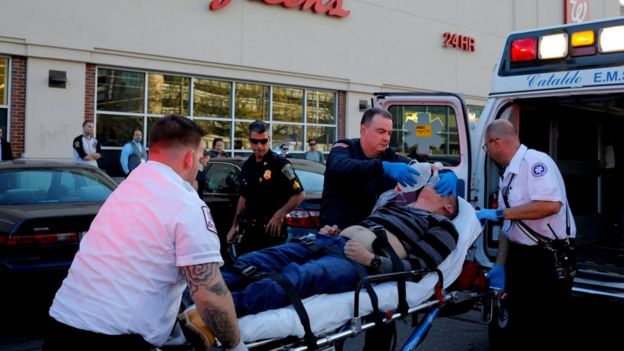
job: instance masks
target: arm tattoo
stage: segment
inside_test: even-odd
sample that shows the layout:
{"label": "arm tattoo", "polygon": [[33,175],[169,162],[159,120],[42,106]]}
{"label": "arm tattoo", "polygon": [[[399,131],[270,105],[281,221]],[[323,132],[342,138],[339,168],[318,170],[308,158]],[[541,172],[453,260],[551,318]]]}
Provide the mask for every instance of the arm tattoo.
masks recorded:
{"label": "arm tattoo", "polygon": [[226,312],[207,308],[206,308],[201,311],[202,318],[208,322],[210,328],[225,348],[232,348],[236,346],[236,335],[235,331],[237,328],[230,322],[231,320]]}
{"label": "arm tattoo", "polygon": [[215,294],[221,296],[227,295],[228,291],[222,281],[218,280],[215,281],[215,277],[217,276],[219,267],[217,263],[207,263],[182,267],[182,271],[186,279],[191,295],[195,294],[198,290],[198,289],[202,287]]}

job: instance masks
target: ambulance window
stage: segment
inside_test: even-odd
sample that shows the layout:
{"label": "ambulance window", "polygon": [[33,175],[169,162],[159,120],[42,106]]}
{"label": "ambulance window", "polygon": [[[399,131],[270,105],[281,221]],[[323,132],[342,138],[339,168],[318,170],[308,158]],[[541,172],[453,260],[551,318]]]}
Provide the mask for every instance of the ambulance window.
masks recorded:
{"label": "ambulance window", "polygon": [[460,161],[460,148],[456,114],[453,108],[448,106],[428,105],[409,106],[405,105],[396,105],[389,108],[393,118],[393,131],[391,145],[407,156],[418,160],[432,162],[439,161],[448,166],[458,165]]}

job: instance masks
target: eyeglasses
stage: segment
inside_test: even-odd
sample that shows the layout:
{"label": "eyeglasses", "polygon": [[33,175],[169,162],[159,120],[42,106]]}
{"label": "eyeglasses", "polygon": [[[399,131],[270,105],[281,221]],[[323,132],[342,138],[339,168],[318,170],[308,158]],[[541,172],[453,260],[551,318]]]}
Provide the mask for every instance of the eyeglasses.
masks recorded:
{"label": "eyeglasses", "polygon": [[283,151],[287,151],[290,149],[286,148],[282,148]]}
{"label": "eyeglasses", "polygon": [[316,143],[309,143],[309,146],[316,146]]}
{"label": "eyeglasses", "polygon": [[257,143],[263,144],[263,145],[268,143],[269,139],[268,138],[258,139],[253,138],[249,138],[250,142],[253,144],[259,144]]}
{"label": "eyeglasses", "polygon": [[489,139],[487,143],[483,144],[482,147],[481,147],[484,152],[487,152],[488,147],[489,143],[490,143],[496,140],[498,140],[501,138],[493,138]]}

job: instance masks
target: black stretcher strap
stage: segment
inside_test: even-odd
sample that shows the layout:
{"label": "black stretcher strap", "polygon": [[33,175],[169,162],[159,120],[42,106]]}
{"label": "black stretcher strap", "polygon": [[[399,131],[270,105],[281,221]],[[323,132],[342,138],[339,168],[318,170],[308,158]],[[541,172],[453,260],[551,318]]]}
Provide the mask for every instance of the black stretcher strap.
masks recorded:
{"label": "black stretcher strap", "polygon": [[304,337],[308,350],[317,350],[317,345],[316,338],[311,329],[309,317],[302,302],[300,297],[296,291],[293,285],[280,274],[276,274],[267,278],[272,279],[281,285],[288,297],[298,315],[304,329],[305,334]]}
{"label": "black stretcher strap", "polygon": [[[379,252],[384,252],[389,255],[393,265],[393,272],[399,272],[406,271],[402,261],[390,244],[385,229],[381,226],[377,225],[369,228],[377,237],[373,244],[374,251]],[[406,298],[406,283],[405,278],[400,278],[397,280],[398,300],[397,312],[403,316],[407,316],[409,308]]]}

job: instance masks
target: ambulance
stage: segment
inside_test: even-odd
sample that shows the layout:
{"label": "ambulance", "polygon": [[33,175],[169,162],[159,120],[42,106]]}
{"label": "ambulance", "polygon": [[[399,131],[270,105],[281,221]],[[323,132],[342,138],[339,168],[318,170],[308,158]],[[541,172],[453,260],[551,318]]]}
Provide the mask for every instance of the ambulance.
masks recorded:
{"label": "ambulance", "polygon": [[[460,95],[440,94],[376,93],[372,105],[385,108],[392,112],[401,128],[393,143],[403,148],[405,153],[431,161],[439,161],[455,171],[461,179],[460,194],[478,208],[496,208],[499,179],[499,170],[482,149],[485,127],[497,118],[511,121],[519,132],[521,142],[529,147],[548,153],[557,163],[566,184],[568,200],[577,226],[576,248],[578,259],[579,272],[574,282],[573,293],[624,301],[624,17],[612,19],[517,32],[508,35],[500,60],[496,66],[489,98],[476,127],[470,132],[465,104]],[[474,257],[482,266],[491,266],[495,257],[500,226],[487,224],[484,231],[475,244]]]}

